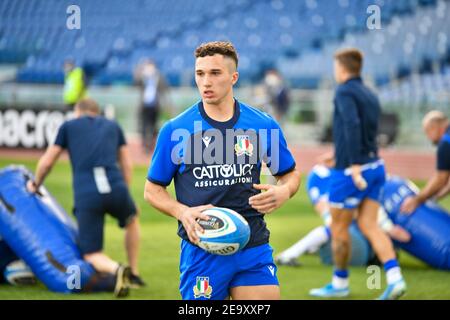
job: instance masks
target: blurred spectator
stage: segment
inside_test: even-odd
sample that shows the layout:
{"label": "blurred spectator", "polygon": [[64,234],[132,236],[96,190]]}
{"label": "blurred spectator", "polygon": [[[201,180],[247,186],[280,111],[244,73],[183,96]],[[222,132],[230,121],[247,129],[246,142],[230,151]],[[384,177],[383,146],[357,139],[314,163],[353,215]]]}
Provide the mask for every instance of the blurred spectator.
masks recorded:
{"label": "blurred spectator", "polygon": [[274,116],[277,121],[281,125],[288,111],[290,103],[289,94],[289,89],[285,83],[281,75],[276,69],[271,69],[266,72],[264,79],[264,85],[270,106],[273,111]]}
{"label": "blurred spectator", "polygon": [[253,87],[252,95],[253,97],[253,104],[263,111],[270,114],[274,114],[272,108],[266,88],[267,87],[263,84],[258,84]]}
{"label": "blurred spectator", "polygon": [[144,149],[151,151],[155,144],[155,140],[158,133],[157,123],[160,114],[162,97],[167,91],[168,87],[164,78],[153,61],[149,59],[145,59],[142,63],[138,64],[134,73],[134,79],[136,84],[140,87],[141,95],[140,99],[141,103],[140,109],[140,113],[142,144]]}
{"label": "blurred spectator", "polygon": [[64,63],[64,68],[65,78],[63,98],[67,110],[73,110],[73,108],[78,101],[87,96],[87,83],[84,71],[81,67],[76,67],[75,62],[71,59],[67,59]]}

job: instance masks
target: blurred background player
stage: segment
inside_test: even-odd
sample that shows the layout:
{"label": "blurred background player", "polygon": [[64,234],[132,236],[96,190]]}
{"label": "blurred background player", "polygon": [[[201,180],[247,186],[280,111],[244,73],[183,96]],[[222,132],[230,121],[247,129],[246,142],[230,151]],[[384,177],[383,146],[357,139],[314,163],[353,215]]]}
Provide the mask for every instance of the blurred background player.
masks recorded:
{"label": "blurred background player", "polygon": [[63,97],[66,110],[73,111],[75,104],[79,101],[87,96],[87,83],[85,74],[82,68],[75,65],[75,61],[72,59],[65,59],[63,68],[65,76],[64,79],[64,88]]}
{"label": "blurred background player", "polygon": [[[238,79],[238,57],[234,46],[228,42],[211,42],[200,45],[195,52],[195,77],[201,100],[179,116],[167,122],[160,132],[145,186],[145,200],[163,213],[178,219],[178,235],[182,238],[180,264],[180,291],[183,299],[225,299],[229,297],[235,300],[250,299],[266,299],[271,300],[280,298],[279,285],[272,256],[273,250],[269,244],[269,231],[264,220],[264,215],[278,208],[297,192],[300,181],[300,174],[295,168],[295,163],[277,123],[269,116],[234,99],[233,88]],[[231,256],[221,256],[208,253],[197,246],[202,229],[196,219],[208,220],[202,211],[213,206],[226,207],[240,213],[248,222],[251,230],[250,240],[244,249]],[[263,146],[263,150],[257,151],[258,141],[257,136],[239,135],[239,131],[277,129],[279,141]],[[260,184],[261,160],[266,162],[270,155],[269,168],[278,181],[277,185]],[[213,146],[225,151],[226,159],[214,156],[214,165],[210,165],[205,157],[195,160],[192,155],[210,153]],[[193,288],[200,284],[199,276],[208,277],[207,285],[213,292],[207,295],[196,295]],[[189,132],[178,152],[171,134],[178,129]],[[173,178],[175,182],[176,201],[166,190]],[[195,149],[196,143],[190,139],[199,139],[201,149]],[[228,173],[229,168],[237,170],[232,179]],[[199,123],[208,131],[198,130]],[[232,142],[226,141],[231,131]],[[200,176],[199,172],[209,172],[213,173]],[[242,146],[240,152],[236,151],[236,146]],[[239,138],[246,140],[240,145]],[[242,163],[247,163],[245,170]]]}
{"label": "blurred background player", "polygon": [[362,68],[363,58],[362,53],[356,49],[345,49],[335,53],[335,78],[338,84],[334,102],[335,106],[333,120],[333,138],[335,150],[335,166],[331,173],[329,195],[330,210],[332,218],[331,229],[333,255],[335,267],[331,283],[321,288],[311,290],[310,295],[318,297],[344,297],[349,295],[348,264],[350,252],[350,237],[348,229],[353,220],[355,209],[358,210],[358,226],[370,243],[380,261],[383,263],[387,277],[388,287],[379,299],[397,299],[405,293],[406,288],[391,240],[379,227],[377,223],[377,216],[382,188],[385,182],[385,175],[384,162],[378,156],[376,141],[377,131],[381,109],[377,97],[364,85],[360,76]]}
{"label": "blurred background player", "polygon": [[[324,224],[314,229],[292,246],[279,254],[275,259],[277,265],[299,266],[298,258],[305,253],[312,253],[317,252],[320,248],[331,240],[331,232],[330,228],[331,222],[331,217],[328,200],[328,194],[331,172],[329,168],[323,165],[317,164],[313,169],[308,176],[307,181],[307,193],[311,202],[314,206],[315,210],[323,220]],[[398,225],[395,226],[381,207],[378,213],[378,223],[381,229],[387,233],[392,239],[402,242],[408,242],[411,237],[409,233]],[[363,246],[355,246],[351,245],[351,259],[357,255],[366,256],[370,258],[368,253],[363,253],[355,251],[355,249],[363,248]],[[359,237],[364,237],[355,223],[350,230],[351,235],[357,233]]]}
{"label": "blurred background player", "polygon": [[164,78],[152,60],[148,59],[144,59],[137,67],[134,73],[134,77],[135,83],[140,87],[140,98],[141,104],[140,106],[139,117],[141,129],[142,147],[148,152],[153,150],[153,149],[158,132],[158,124],[161,108],[161,104],[163,97],[167,92],[168,88]]}
{"label": "blurred background player", "polygon": [[402,205],[401,210],[406,213],[411,213],[421,204],[435,196],[439,196],[441,198],[447,194],[449,189],[450,165],[450,125],[447,116],[440,111],[433,110],[426,114],[423,120],[423,129],[427,137],[437,148],[437,156],[436,171],[423,189],[415,196],[406,199]]}
{"label": "blurred background player", "polygon": [[[78,223],[79,233],[79,246],[85,260],[92,264],[97,271],[113,274],[129,274],[130,285],[136,287],[146,285],[138,275],[138,258],[140,235],[138,216],[138,211],[130,195],[128,188],[131,182],[132,170],[132,164],[123,132],[119,125],[115,122],[100,116],[100,108],[94,100],[86,98],[78,102],[75,107],[76,119],[65,122],[59,129],[54,144],[49,146],[37,165],[34,181],[29,180],[28,187],[30,191],[36,192],[42,184],[61,154],[66,149],[69,153],[73,174],[74,206],[74,213]],[[125,246],[130,267],[126,267],[113,260],[103,253],[103,236],[105,213],[109,213],[118,220],[119,226],[125,229]]]}
{"label": "blurred background player", "polygon": [[289,109],[290,104],[289,93],[289,89],[282,77],[280,73],[275,69],[268,69],[264,77],[264,88],[268,99],[268,103],[269,107],[277,122],[282,126],[285,120],[286,115]]}

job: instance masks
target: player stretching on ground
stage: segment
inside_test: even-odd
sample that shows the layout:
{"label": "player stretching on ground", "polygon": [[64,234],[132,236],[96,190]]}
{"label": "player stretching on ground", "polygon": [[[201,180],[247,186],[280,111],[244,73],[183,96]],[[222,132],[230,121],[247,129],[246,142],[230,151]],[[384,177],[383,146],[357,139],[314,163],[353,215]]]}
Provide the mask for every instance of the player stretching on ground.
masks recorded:
{"label": "player stretching on ground", "polygon": [[[233,86],[238,80],[237,66],[238,62],[237,54],[232,44],[227,42],[210,42],[202,45],[196,49],[195,78],[202,100],[165,124],[160,132],[145,186],[145,199],[154,207],[179,221],[178,235],[182,238],[180,265],[180,291],[183,299],[227,299],[280,299],[280,293],[271,247],[268,243],[269,233],[263,216],[278,208],[299,190],[300,174],[295,168],[295,163],[277,123],[268,115],[233,98]],[[197,233],[203,231],[195,219],[206,219],[202,211],[213,205],[232,209],[243,215],[250,225],[251,237],[245,249],[231,256],[222,256],[210,254],[195,245],[199,240]],[[277,185],[260,184],[261,160],[266,163],[278,181]],[[174,178],[177,201],[171,197],[166,189]],[[208,286],[200,293],[194,289],[199,285]]]}
{"label": "player stretching on ground", "polygon": [[331,226],[333,257],[335,267],[331,283],[322,288],[310,290],[310,294],[319,297],[344,297],[349,295],[348,265],[351,242],[348,229],[353,219],[355,209],[358,210],[357,222],[360,229],[369,242],[385,268],[388,287],[379,299],[397,299],[405,293],[406,287],[395,254],[391,240],[379,227],[377,223],[377,216],[382,188],[385,182],[385,175],[384,162],[378,157],[376,138],[381,110],[377,97],[364,85],[360,76],[363,59],[362,53],[355,49],[348,49],[338,52],[335,56],[335,78],[339,85],[336,90],[333,123],[333,137],[335,149],[335,166],[330,176],[329,200],[332,219]]}
{"label": "player stretching on ground", "polygon": [[421,204],[435,196],[441,198],[447,194],[449,190],[450,174],[450,123],[446,115],[440,111],[434,110],[427,113],[423,120],[423,128],[427,137],[434,145],[438,146],[436,159],[436,172],[429,180],[424,188],[416,196],[406,199],[402,205],[401,210],[406,213],[411,213]]}
{"label": "player stretching on ground", "polygon": [[29,181],[28,185],[29,191],[36,192],[62,153],[66,148],[69,154],[73,173],[74,205],[74,213],[78,222],[79,234],[79,246],[85,260],[92,264],[97,271],[109,273],[130,273],[127,269],[103,253],[103,233],[105,212],[109,213],[118,220],[120,228],[126,228],[125,243],[132,274],[124,280],[130,280],[131,287],[136,287],[145,285],[138,275],[138,256],[140,232],[136,207],[128,190],[131,181],[132,167],[125,139],[122,131],[118,124],[99,115],[100,111],[98,104],[93,99],[85,98],[78,102],[75,107],[75,113],[77,118],[66,122],[60,127],[54,145],[49,146],[37,165],[35,176],[35,181]]}

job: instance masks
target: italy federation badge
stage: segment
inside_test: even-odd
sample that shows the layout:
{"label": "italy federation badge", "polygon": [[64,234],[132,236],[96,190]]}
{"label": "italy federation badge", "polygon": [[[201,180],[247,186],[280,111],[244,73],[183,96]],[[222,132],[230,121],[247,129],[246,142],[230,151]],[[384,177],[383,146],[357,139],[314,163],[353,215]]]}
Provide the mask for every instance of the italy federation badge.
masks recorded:
{"label": "italy federation badge", "polygon": [[253,146],[250,141],[249,136],[243,135],[238,135],[237,138],[237,143],[235,144],[235,148],[236,156],[239,156],[245,154],[249,156],[252,156],[253,152]]}
{"label": "italy federation badge", "polygon": [[204,297],[208,299],[212,298],[211,297],[212,291],[212,286],[210,286],[209,281],[209,277],[197,277],[196,280],[196,284],[193,288],[195,298]]}

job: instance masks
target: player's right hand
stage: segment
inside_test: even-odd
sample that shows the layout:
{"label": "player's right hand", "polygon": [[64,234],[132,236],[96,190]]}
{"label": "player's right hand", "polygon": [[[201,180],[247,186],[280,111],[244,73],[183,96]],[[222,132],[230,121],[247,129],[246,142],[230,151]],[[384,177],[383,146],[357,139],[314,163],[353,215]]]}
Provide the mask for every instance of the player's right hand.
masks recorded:
{"label": "player's right hand", "polygon": [[362,191],[366,189],[367,188],[367,184],[366,180],[361,176],[363,175],[357,175],[359,176],[352,177],[354,183],[358,189]]}
{"label": "player's right hand", "polygon": [[389,236],[393,239],[403,243],[406,243],[410,241],[411,239],[411,234],[406,230],[400,226],[398,225],[394,225],[391,230],[388,231]]}
{"label": "player's right hand", "polygon": [[207,205],[205,205],[194,207],[190,207],[183,211],[178,220],[181,222],[188,236],[190,241],[195,244],[199,243],[199,238],[198,233],[203,233],[204,231],[202,227],[198,224],[197,219],[206,220],[210,218],[201,211],[212,208],[214,207],[210,204]]}
{"label": "player's right hand", "polygon": [[411,214],[420,204],[420,203],[417,198],[418,197],[414,197],[410,196],[411,197],[407,197],[403,202],[400,208],[400,212],[404,214]]}
{"label": "player's right hand", "polygon": [[28,192],[33,193],[37,193],[38,189],[38,187],[37,187],[35,182],[33,180],[29,179],[27,182],[26,186],[28,191]]}
{"label": "player's right hand", "polygon": [[367,187],[367,182],[363,177],[361,173],[361,166],[359,165],[352,165],[351,168],[351,175],[353,182],[357,188],[361,191],[365,190]]}

